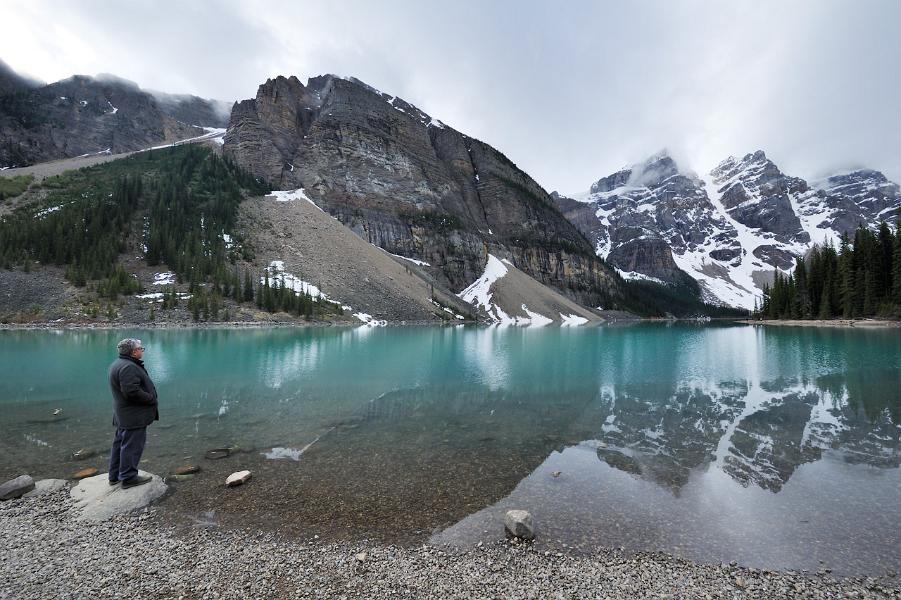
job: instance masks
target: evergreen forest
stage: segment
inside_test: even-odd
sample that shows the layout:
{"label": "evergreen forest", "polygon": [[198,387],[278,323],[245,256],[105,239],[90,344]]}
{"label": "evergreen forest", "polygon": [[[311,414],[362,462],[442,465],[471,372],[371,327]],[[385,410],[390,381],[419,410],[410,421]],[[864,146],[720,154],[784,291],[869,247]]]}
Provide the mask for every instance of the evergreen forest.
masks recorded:
{"label": "evergreen forest", "polygon": [[814,247],[805,258],[797,258],[794,270],[788,275],[776,271],[773,284],[764,288],[762,303],[755,310],[755,317],[766,319],[817,319],[873,317],[894,318],[901,316],[901,227],[892,228],[883,221],[875,232],[861,225],[855,232],[853,243],[845,233],[840,240],[838,250],[830,244]]}
{"label": "evergreen forest", "polygon": [[172,286],[165,289],[161,310],[175,308],[181,298],[196,320],[218,320],[228,313],[223,300],[229,298],[238,303],[255,303],[262,311],[284,311],[308,318],[320,313],[341,313],[339,307],[284,288],[278,279],[270,280],[266,272],[254,273],[239,269],[239,264],[253,259],[252,248],[235,232],[238,207],[245,196],[258,196],[269,192],[271,188],[208,148],[198,145],[186,145],[138,153],[124,159],[68,172],[47,179],[31,188],[47,193],[39,207],[28,203],[0,219],[0,268],[29,270],[37,264],[50,264],[66,267],[66,278],[75,286],[88,288],[100,298],[112,299],[142,291],[138,279],[121,266],[120,258],[125,252],[139,252],[149,266],[165,265],[176,274],[179,283],[189,284],[188,294],[177,294]]}

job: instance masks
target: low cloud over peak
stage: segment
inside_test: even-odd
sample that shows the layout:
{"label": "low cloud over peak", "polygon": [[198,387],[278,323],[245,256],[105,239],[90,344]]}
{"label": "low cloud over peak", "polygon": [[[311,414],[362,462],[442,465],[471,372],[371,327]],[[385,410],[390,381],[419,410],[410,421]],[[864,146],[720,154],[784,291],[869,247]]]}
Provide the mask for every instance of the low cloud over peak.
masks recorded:
{"label": "low cloud over peak", "polygon": [[211,5],[205,3],[12,1],[0,5],[5,32],[0,38],[0,57],[18,72],[53,81],[79,73],[108,73],[137,82],[142,88],[227,100],[253,97],[258,84],[275,75],[296,75],[302,80],[322,73],[345,73],[410,102],[436,118],[497,147],[549,189],[575,192],[627,164],[641,162],[665,145],[682,169],[705,172],[730,155],[741,156],[761,148],[784,172],[812,179],[854,165],[878,169],[901,181],[901,113],[895,109],[901,82],[895,75],[901,47],[895,28],[901,20],[901,2],[874,0],[864,7],[835,0],[735,3],[693,1],[674,3],[480,3],[469,1],[447,4],[347,2],[336,5],[304,5],[257,1]]}

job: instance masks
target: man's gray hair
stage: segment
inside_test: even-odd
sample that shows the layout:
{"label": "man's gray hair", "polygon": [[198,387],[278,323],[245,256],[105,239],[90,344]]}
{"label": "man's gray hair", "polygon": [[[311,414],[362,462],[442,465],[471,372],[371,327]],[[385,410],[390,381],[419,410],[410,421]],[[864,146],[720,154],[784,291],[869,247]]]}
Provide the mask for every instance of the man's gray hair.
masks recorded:
{"label": "man's gray hair", "polygon": [[132,338],[126,338],[117,343],[117,348],[119,355],[128,355],[130,356],[135,349],[139,348],[142,344],[141,340]]}

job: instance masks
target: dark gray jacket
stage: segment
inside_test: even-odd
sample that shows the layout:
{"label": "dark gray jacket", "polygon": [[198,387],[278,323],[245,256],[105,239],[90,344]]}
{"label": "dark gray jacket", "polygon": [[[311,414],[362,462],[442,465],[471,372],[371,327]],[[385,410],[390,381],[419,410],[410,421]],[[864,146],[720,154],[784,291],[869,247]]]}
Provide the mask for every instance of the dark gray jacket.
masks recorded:
{"label": "dark gray jacket", "polygon": [[159,420],[157,397],[156,389],[144,367],[143,362],[126,355],[121,355],[110,366],[108,374],[110,387],[114,402],[113,425],[123,429],[136,429],[148,426],[155,420]]}

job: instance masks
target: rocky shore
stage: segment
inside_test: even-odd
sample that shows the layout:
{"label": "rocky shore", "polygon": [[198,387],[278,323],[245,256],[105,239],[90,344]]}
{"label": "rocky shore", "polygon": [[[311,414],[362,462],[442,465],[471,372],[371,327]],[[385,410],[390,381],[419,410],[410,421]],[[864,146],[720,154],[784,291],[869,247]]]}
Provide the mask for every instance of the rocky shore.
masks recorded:
{"label": "rocky shore", "polygon": [[[228,329],[301,329],[315,327],[360,327],[368,324],[355,319],[315,320],[316,321],[286,320],[257,321],[173,322],[158,321],[141,323],[137,322],[120,323],[116,322],[49,322],[10,324],[0,323],[0,331],[37,330],[201,330]],[[477,323],[470,320],[458,321],[453,323],[411,320],[407,321],[387,322],[387,326],[432,326],[443,327]],[[371,327],[378,326],[372,323]]]}
{"label": "rocky shore", "polygon": [[83,322],[71,321],[49,322],[15,323],[0,323],[0,331],[5,330],[135,330],[189,330],[212,329],[266,329],[320,327],[341,326],[358,326],[364,324],[358,321],[345,320],[321,321],[281,320],[269,321],[223,321],[207,322],[177,321],[129,322]]}
{"label": "rocky shore", "polygon": [[848,327],[871,328],[894,328],[901,327],[901,320],[877,319],[813,319],[809,320],[793,319],[785,319],[783,320],[744,320],[739,322],[751,325],[784,326],[821,327]]}
{"label": "rocky shore", "polygon": [[163,525],[157,508],[97,522],[80,520],[67,488],[37,496],[0,503],[0,598],[555,598],[900,598],[901,590],[895,578],[837,578],[826,572],[814,574],[764,571],[731,565],[701,565],[661,554],[629,554],[605,548],[592,555],[572,555],[537,551],[530,544],[512,541],[481,545],[462,551],[433,546],[409,548],[367,544],[324,544],[316,538],[284,540],[269,534],[197,527],[177,529]]}

